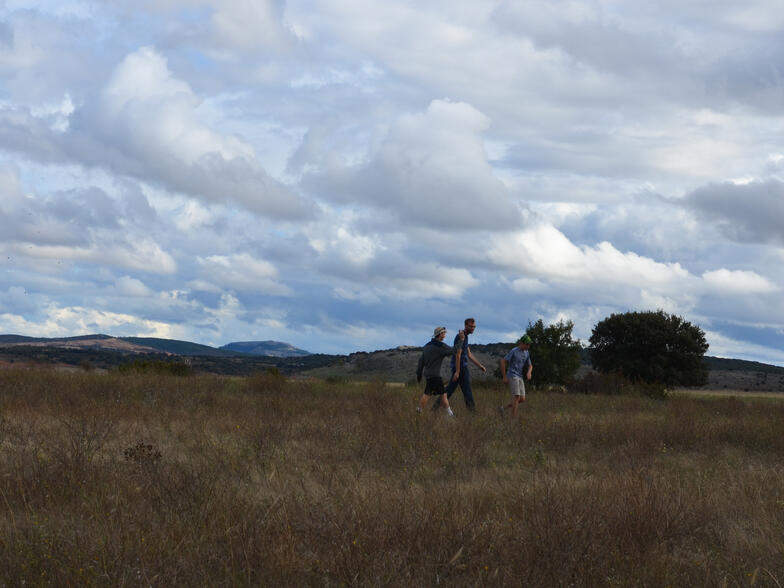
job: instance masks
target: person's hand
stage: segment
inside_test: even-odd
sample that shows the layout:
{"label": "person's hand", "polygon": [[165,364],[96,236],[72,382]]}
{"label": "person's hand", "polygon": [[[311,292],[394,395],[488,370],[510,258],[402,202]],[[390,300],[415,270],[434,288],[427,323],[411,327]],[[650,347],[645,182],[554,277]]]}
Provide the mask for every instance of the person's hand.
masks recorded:
{"label": "person's hand", "polygon": [[454,382],[457,382],[459,379],[459,372],[455,372],[455,373],[452,378],[453,383]]}
{"label": "person's hand", "polygon": [[531,381],[530,380],[532,379],[532,375],[531,374],[527,374],[527,380]]}
{"label": "person's hand", "polygon": [[465,338],[465,331],[463,330],[459,330],[458,334],[458,338],[461,340],[464,340]]}
{"label": "person's hand", "polygon": [[508,384],[508,379],[505,375],[503,378],[503,382],[504,384]]}
{"label": "person's hand", "polygon": [[481,365],[482,366],[479,366],[483,373],[487,373],[485,372],[487,371],[485,366]]}

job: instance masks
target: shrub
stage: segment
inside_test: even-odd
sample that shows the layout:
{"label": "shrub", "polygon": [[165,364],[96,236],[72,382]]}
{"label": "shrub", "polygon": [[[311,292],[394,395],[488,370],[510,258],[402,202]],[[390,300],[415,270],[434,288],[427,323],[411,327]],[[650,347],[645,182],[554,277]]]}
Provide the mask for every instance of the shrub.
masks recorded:
{"label": "shrub", "polygon": [[133,362],[121,365],[116,368],[118,373],[127,375],[132,374],[146,374],[169,375],[182,377],[187,376],[192,374],[192,369],[188,364],[177,362],[138,360],[134,360]]}
{"label": "shrub", "polygon": [[540,319],[534,323],[529,323],[526,333],[532,340],[531,351],[532,362],[535,366],[532,375],[532,382],[534,386],[539,387],[547,385],[564,385],[573,378],[580,365],[580,342],[572,340],[572,333],[573,325],[572,321],[560,321],[545,327]]}
{"label": "shrub", "polygon": [[707,368],[702,358],[708,347],[703,330],[679,317],[667,314],[660,310],[655,312],[629,312],[622,314],[614,314],[598,323],[594,328],[589,341],[592,347],[591,360],[594,368],[603,373],[619,372],[631,380],[671,385],[699,386],[707,383]]}
{"label": "shrub", "polygon": [[666,388],[663,384],[646,382],[642,380],[632,381],[626,378],[621,373],[599,373],[591,372],[582,378],[571,381],[566,388],[568,392],[579,394],[602,395],[637,394],[657,399],[664,399],[668,396]]}

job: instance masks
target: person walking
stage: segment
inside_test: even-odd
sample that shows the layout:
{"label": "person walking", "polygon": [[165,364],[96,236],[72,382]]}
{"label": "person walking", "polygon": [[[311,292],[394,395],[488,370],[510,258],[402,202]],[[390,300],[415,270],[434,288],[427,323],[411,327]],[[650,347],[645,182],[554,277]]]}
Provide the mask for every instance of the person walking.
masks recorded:
{"label": "person walking", "polygon": [[[476,408],[471,385],[471,378],[468,364],[469,360],[485,373],[486,369],[475,357],[471,352],[468,342],[469,335],[473,333],[476,327],[476,322],[474,318],[466,318],[464,322],[464,336],[461,342],[459,339],[460,333],[455,338],[454,343],[456,347],[460,343],[460,347],[453,356],[451,360],[451,367],[452,373],[450,381],[445,390],[447,400],[449,400],[459,384],[464,400],[469,411],[475,412]],[[438,408],[440,402],[440,397],[433,408],[434,410]]]}
{"label": "person walking", "polygon": [[518,341],[518,345],[510,350],[500,361],[500,366],[504,383],[509,385],[512,399],[506,406],[502,405],[498,407],[499,413],[503,416],[505,409],[511,408],[513,418],[517,416],[518,405],[526,399],[524,378],[530,381],[532,376],[532,364],[529,350],[532,340],[526,333]]}
{"label": "person walking", "polygon": [[446,335],[446,327],[440,326],[434,329],[433,337],[423,348],[416,370],[417,382],[420,382],[424,374],[426,381],[425,389],[420,399],[417,411],[421,413],[427,403],[430,396],[438,396],[441,405],[445,407],[448,416],[453,418],[454,414],[449,405],[441,375],[441,368],[443,359],[456,353],[465,335],[461,331],[456,338],[454,345],[451,347],[443,342]]}

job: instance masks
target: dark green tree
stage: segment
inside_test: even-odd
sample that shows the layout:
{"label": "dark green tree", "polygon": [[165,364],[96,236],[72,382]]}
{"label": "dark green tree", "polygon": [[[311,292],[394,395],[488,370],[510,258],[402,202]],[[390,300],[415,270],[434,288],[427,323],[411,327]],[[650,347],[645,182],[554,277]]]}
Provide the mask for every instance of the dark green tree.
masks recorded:
{"label": "dark green tree", "polygon": [[563,385],[570,381],[573,377],[580,365],[580,342],[572,339],[573,321],[562,321],[546,326],[540,318],[534,323],[529,322],[526,333],[533,341],[530,351],[533,365],[532,382],[535,386],[550,385],[548,384]]}
{"label": "dark green tree", "polygon": [[671,386],[675,385],[700,386],[707,382],[707,367],[702,358],[708,347],[703,330],[680,317],[659,311],[632,312],[613,314],[596,325],[589,340],[591,347],[591,361],[594,368],[603,373],[619,373],[631,380],[639,380]]}

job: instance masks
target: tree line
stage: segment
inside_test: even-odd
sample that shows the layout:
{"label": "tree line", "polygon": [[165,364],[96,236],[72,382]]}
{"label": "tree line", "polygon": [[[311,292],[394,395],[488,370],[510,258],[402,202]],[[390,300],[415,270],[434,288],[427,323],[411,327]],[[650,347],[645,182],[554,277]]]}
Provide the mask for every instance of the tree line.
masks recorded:
{"label": "tree line", "polygon": [[[590,364],[599,373],[617,376],[629,381],[666,387],[680,386],[700,386],[707,383],[708,369],[703,357],[709,346],[701,328],[677,316],[659,310],[613,314],[596,324],[589,339]],[[529,322],[526,333],[532,340],[532,355],[534,359],[534,386],[566,385],[572,382],[580,365],[581,342],[572,338],[573,322],[561,320],[546,327],[540,319],[533,323]]]}

